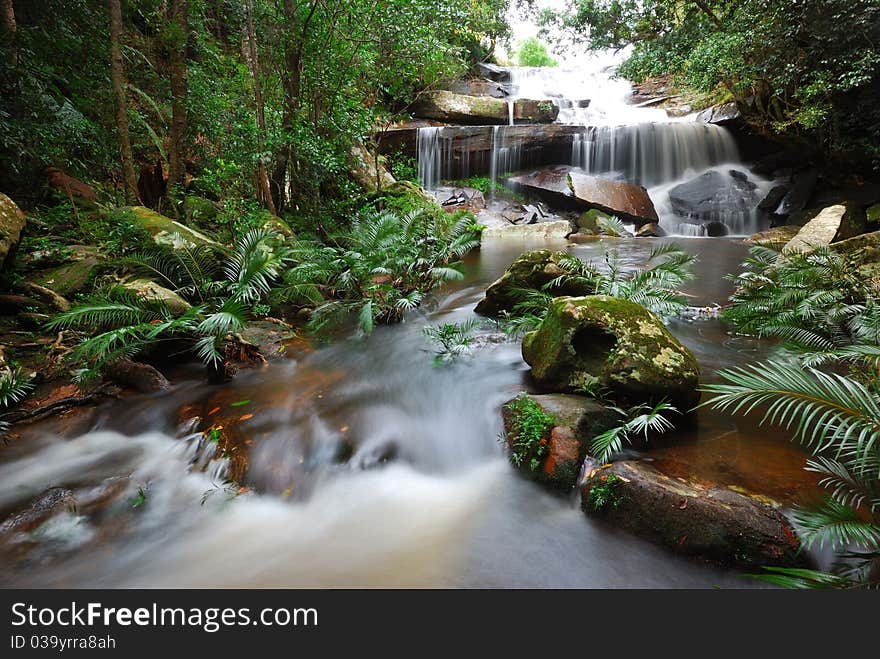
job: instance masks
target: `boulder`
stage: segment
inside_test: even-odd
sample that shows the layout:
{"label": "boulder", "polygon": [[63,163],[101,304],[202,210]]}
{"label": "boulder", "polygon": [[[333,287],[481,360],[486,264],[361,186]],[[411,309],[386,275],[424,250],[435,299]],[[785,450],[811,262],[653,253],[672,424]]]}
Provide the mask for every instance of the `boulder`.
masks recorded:
{"label": "boulder", "polygon": [[413,106],[412,111],[413,116],[423,118],[453,123],[477,125],[497,124],[504,125],[509,123],[509,112],[507,102],[496,98],[465,95],[442,90],[428,92],[420,97]]}
{"label": "boulder", "polygon": [[659,218],[645,187],[623,181],[617,181],[571,172],[567,178],[567,182],[575,199],[583,203],[586,207],[617,216],[623,220],[633,222],[638,226],[651,223],[659,224]]}
{"label": "boulder", "polygon": [[508,91],[502,84],[491,80],[481,79],[471,79],[452,82],[448,85],[446,90],[453,93],[474,96],[487,96],[502,99],[510,95]]}
{"label": "boulder", "polygon": [[846,255],[848,260],[856,265],[863,280],[876,291],[880,291],[880,231],[875,231],[837,242],[830,246],[837,252]]}
{"label": "boulder", "polygon": [[268,320],[255,320],[250,322],[239,335],[241,339],[257,347],[261,355],[268,360],[275,360],[287,356],[286,346],[285,342],[289,340],[293,334],[290,327],[282,323]]}
{"label": "boulder", "polygon": [[60,487],[53,487],[44,491],[32,499],[25,508],[23,508],[7,517],[0,526],[0,538],[7,535],[28,532],[38,527],[54,515],[68,510],[74,507],[76,503],[72,490]]}
{"label": "boulder", "polygon": [[491,63],[480,62],[478,66],[479,71],[482,76],[496,82],[509,82],[511,78],[509,70]]}
{"label": "boulder", "polygon": [[126,289],[145,301],[155,303],[157,307],[163,306],[169,310],[173,315],[182,315],[192,307],[185,299],[175,292],[148,279],[135,279],[121,283],[122,288]]}
{"label": "boulder", "polygon": [[103,374],[111,381],[142,393],[152,393],[169,389],[170,384],[163,374],[151,365],[126,359],[118,359],[104,365]]}
{"label": "boulder", "polygon": [[778,207],[789,191],[789,186],[780,184],[773,187],[770,190],[758,204],[758,209],[767,212],[774,212]]}
{"label": "boulder", "polygon": [[591,209],[584,212],[578,217],[577,226],[582,230],[589,232],[599,232],[599,219],[609,219],[609,215],[597,209]]}
{"label": "boulder", "polygon": [[706,235],[710,237],[722,237],[728,235],[730,231],[727,225],[723,222],[717,220],[708,222],[703,225]]}
{"label": "boulder", "polygon": [[[503,311],[510,311],[519,300],[514,293],[518,289],[541,289],[547,284],[566,272],[559,266],[560,260],[568,256],[565,252],[545,250],[526,251],[515,259],[500,278],[487,288],[484,298],[477,304],[475,311],[480,314],[494,316]],[[570,285],[558,291],[559,295],[585,295],[593,292],[577,285]]]}
{"label": "boulder", "polygon": [[598,465],[587,459],[580,487],[582,508],[588,514],[680,553],[695,556],[728,565],[733,564],[754,569],[764,565],[785,566],[804,566],[808,563],[791,526],[780,512],[766,503],[764,498],[752,497],[726,488],[669,477],[643,461],[620,461],[607,465]]}
{"label": "boulder", "polygon": [[866,220],[869,225],[875,225],[880,223],[880,204],[874,204],[866,209]]}
{"label": "boulder", "polygon": [[188,223],[201,227],[209,226],[213,224],[220,212],[220,207],[218,203],[202,197],[190,195],[185,198],[183,202],[183,211]]}
{"label": "boulder", "polygon": [[395,179],[382,163],[381,156],[378,163],[374,156],[368,151],[364,145],[359,142],[351,147],[350,172],[352,177],[366,193],[375,193],[395,184]]}
{"label": "boulder", "polygon": [[838,204],[824,209],[802,227],[794,237],[783,248],[783,253],[805,252],[822,245],[828,245],[834,242],[851,238],[863,232],[866,226],[866,220],[864,210],[852,204]]}
{"label": "boulder", "polygon": [[532,375],[536,383],[545,390],[561,392],[575,392],[596,383],[608,390],[614,399],[623,404],[655,403],[665,399],[685,412],[699,400],[699,369],[696,359],[669,331],[658,316],[634,302],[602,295],[580,297],[560,297],[553,300],[539,329],[525,335],[522,344],[522,357],[532,368]]}
{"label": "boulder", "polygon": [[514,101],[514,116],[515,122],[531,124],[546,124],[553,123],[559,115],[559,107],[551,101],[547,100],[523,99],[518,99]]}
{"label": "boulder", "polygon": [[744,174],[735,170],[725,172],[711,170],[672,188],[669,192],[669,197],[673,211],[681,217],[704,220],[715,220],[723,218],[733,212],[747,212],[753,210],[758,202],[757,186],[746,178]]}
{"label": "boulder", "polygon": [[79,253],[78,260],[46,270],[40,271],[29,276],[29,281],[41,287],[49,289],[58,295],[69,299],[74,295],[83,291],[90,285],[97,273],[101,264],[101,258],[96,251],[84,252]]}
{"label": "boulder", "polygon": [[743,240],[744,244],[772,247],[781,249],[792,239],[797,235],[802,227],[790,225],[784,225],[753,234]]}
{"label": "boulder", "polygon": [[802,210],[806,208],[813,194],[819,175],[818,171],[814,169],[810,169],[795,174],[790,189],[779,204],[775,211],[776,215],[787,216]]}
{"label": "boulder", "polygon": [[[570,489],[576,485],[581,466],[589,450],[593,438],[620,423],[620,416],[593,399],[582,396],[558,394],[528,396],[553,422],[547,430],[547,454],[538,469],[532,469],[530,465],[522,465],[522,471],[532,479],[560,489]],[[506,440],[511,449],[520,418],[520,407],[516,404],[521,398],[506,402],[502,409]]]}
{"label": "boulder", "polygon": [[535,223],[494,227],[488,227],[482,231],[481,240],[486,240],[503,238],[527,241],[532,240],[565,240],[568,235],[572,233],[572,225],[566,220],[555,220],[557,221],[539,222]]}
{"label": "boulder", "polygon": [[26,217],[19,207],[5,194],[0,193],[0,269],[7,270],[11,268],[15,253],[23,231],[27,223]]}
{"label": "boulder", "polygon": [[697,120],[704,123],[720,125],[728,125],[741,119],[741,114],[736,102],[727,103],[713,106],[702,111],[697,114]]}
{"label": "boulder", "polygon": [[94,207],[98,199],[97,193],[93,187],[76,178],[72,177],[56,167],[47,167],[44,171],[49,186],[56,192],[73,199],[77,205],[85,205],[90,208]]}
{"label": "boulder", "polygon": [[568,174],[571,168],[565,167],[552,167],[525,174],[509,177],[506,182],[513,185],[515,189],[520,189],[524,192],[535,195],[546,201],[551,206],[557,208],[583,208],[583,204],[576,200],[568,183]]}
{"label": "boulder", "polygon": [[635,233],[635,237],[663,237],[667,235],[667,233],[658,223],[650,223],[642,226]]}
{"label": "boulder", "polygon": [[156,244],[172,246],[176,249],[183,247],[191,248],[201,245],[220,246],[215,241],[203,234],[172,219],[162,215],[152,209],[141,206],[133,206],[122,209],[131,221],[148,232]]}

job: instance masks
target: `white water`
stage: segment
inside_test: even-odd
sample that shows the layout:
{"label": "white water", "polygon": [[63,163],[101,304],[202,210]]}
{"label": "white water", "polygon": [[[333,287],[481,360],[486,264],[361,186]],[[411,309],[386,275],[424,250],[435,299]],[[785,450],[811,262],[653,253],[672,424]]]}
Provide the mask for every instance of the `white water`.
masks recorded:
{"label": "white water", "polygon": [[[723,127],[697,122],[694,116],[671,119],[663,109],[637,106],[631,103],[632,89],[627,81],[613,77],[613,73],[623,54],[599,53],[558,67],[511,67],[510,97],[508,101],[510,122],[513,126],[513,101],[518,98],[549,99],[560,108],[557,123],[584,127],[573,139],[569,162],[556,163],[580,168],[590,174],[629,181],[645,186],[654,202],[663,227],[675,235],[699,236],[705,233],[704,222],[722,221],[733,235],[748,235],[764,228],[754,204],[744,207],[743,200],[734,200],[729,209],[698,219],[676,216],[669,202],[669,190],[712,169],[725,172],[731,169],[746,171],[731,133]],[[452,134],[448,131],[444,139],[438,141],[436,129],[424,128],[419,131],[419,173],[429,189],[435,189],[439,181],[437,174],[452,155]],[[488,176],[493,183],[506,173],[520,170],[522,150],[510,147],[504,126],[492,128],[492,149]],[[755,195],[759,200],[771,187],[770,181],[749,175],[758,188]]]}

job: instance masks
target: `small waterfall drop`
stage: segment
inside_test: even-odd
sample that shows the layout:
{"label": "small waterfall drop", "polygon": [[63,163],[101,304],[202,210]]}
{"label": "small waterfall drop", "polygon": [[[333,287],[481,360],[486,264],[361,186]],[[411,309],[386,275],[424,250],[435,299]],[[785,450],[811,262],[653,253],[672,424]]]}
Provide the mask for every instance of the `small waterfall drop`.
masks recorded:
{"label": "small waterfall drop", "polygon": [[418,129],[416,138],[418,178],[421,186],[428,190],[432,190],[436,188],[439,182],[441,173],[440,127],[424,127]]}

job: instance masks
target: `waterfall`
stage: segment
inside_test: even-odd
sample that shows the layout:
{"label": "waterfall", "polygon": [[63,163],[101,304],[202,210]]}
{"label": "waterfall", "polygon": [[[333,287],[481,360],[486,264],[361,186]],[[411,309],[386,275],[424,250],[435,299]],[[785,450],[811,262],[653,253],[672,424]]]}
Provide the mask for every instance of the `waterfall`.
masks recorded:
{"label": "waterfall", "polygon": [[499,177],[511,172],[519,170],[521,162],[522,142],[509,138],[507,126],[495,126],[492,130],[492,148],[490,162],[489,178],[491,183],[490,192],[494,189]]}
{"label": "waterfall", "polygon": [[428,190],[432,190],[436,188],[439,182],[441,173],[440,127],[424,127],[418,129],[416,138],[418,178],[421,186]]}
{"label": "waterfall", "polygon": [[507,99],[508,119],[508,125],[512,126],[515,125],[515,101],[511,99]]}

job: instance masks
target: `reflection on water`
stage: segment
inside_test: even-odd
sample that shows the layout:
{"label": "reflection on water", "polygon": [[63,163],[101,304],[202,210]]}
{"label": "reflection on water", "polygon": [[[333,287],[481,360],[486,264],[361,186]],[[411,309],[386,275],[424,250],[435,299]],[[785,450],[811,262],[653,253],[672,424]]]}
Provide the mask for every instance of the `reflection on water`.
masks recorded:
{"label": "reflection on water", "polygon": [[[502,343],[479,351],[472,360],[446,368],[434,368],[420,330],[425,323],[456,322],[469,318],[486,285],[523,249],[522,245],[488,245],[468,258],[469,278],[449,287],[401,326],[380,328],[366,341],[346,340],[239,377],[221,390],[190,381],[167,394],[115,402],[98,411],[94,430],[71,440],[48,434],[23,441],[1,455],[0,510],[12,511],[49,486],[86,487],[112,476],[130,476],[127,498],[142,488],[146,502],[134,508],[126,497],[92,515],[71,513],[59,518],[53,536],[28,553],[19,544],[5,552],[0,570],[0,584],[30,586],[387,586],[661,587],[753,585],[734,575],[686,561],[583,516],[574,501],[551,495],[517,475],[507,464],[497,437],[501,430],[499,406],[524,387],[527,370],[516,343]],[[675,475],[702,478],[791,501],[813,487],[802,471],[803,456],[784,439],[708,411],[700,411],[696,424],[649,455]],[[763,356],[768,346],[727,336],[719,321],[675,322],[671,329],[696,353],[708,381],[716,369]],[[724,278],[745,256],[745,248],[731,240],[681,240],[700,256],[697,280],[687,287],[696,305],[723,302],[731,290]],[[627,267],[639,267],[655,242],[635,239],[570,247],[582,259],[598,258],[609,245]],[[216,451],[224,451],[251,491],[234,499],[221,470],[191,470]],[[228,441],[214,447],[199,436],[182,438],[193,427],[222,427]]]}

